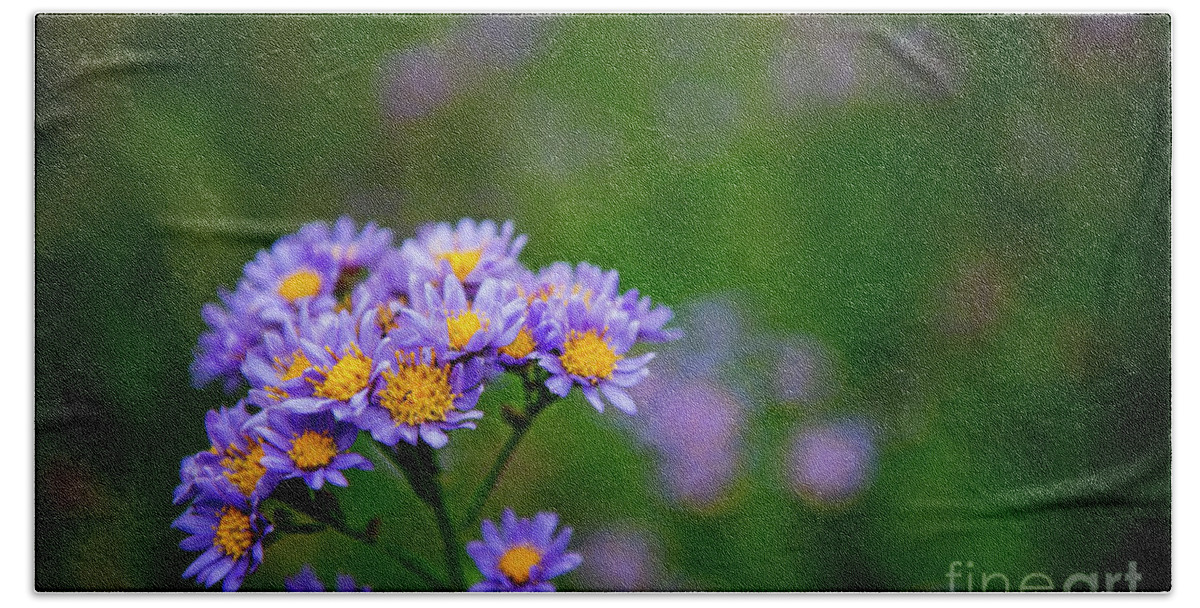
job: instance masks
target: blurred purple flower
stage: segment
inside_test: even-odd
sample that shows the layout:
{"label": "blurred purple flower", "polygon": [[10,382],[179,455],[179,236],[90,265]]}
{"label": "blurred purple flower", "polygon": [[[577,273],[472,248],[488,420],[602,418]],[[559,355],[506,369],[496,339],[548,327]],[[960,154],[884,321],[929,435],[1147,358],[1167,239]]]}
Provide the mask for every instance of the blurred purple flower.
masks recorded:
{"label": "blurred purple flower", "polygon": [[[683,342],[666,351],[665,359],[671,359],[682,376],[687,377],[710,375],[717,373],[723,365],[748,353],[743,316],[738,303],[738,296],[734,294],[722,294],[695,301],[687,305],[680,316],[685,329]],[[664,360],[659,366],[668,367],[668,361]]]}
{"label": "blurred purple flower", "polygon": [[653,375],[632,390],[637,400],[645,402],[644,413],[634,424],[636,433],[660,455],[661,473],[669,497],[691,507],[704,508],[720,500],[736,476],[740,467],[742,405],[729,390],[704,378],[683,379]]}
{"label": "blurred purple flower", "polygon": [[789,109],[803,106],[845,102],[853,96],[891,104],[915,96],[920,99],[937,99],[952,94],[958,87],[956,55],[948,49],[944,38],[930,27],[919,25],[905,29],[894,29],[884,20],[867,17],[848,19],[842,16],[809,16],[792,19],[779,49],[767,65],[767,72],[781,104]]}
{"label": "blurred purple flower", "polygon": [[481,64],[503,69],[514,68],[533,54],[540,35],[541,27],[544,17],[536,15],[480,15],[463,24],[451,33],[450,46],[454,55],[477,65]]}
{"label": "blurred purple flower", "polygon": [[844,502],[858,495],[868,484],[874,468],[876,454],[874,432],[861,421],[843,421],[802,429],[794,440],[786,461],[788,479],[793,489],[804,497],[819,503],[834,504]]}
{"label": "blurred purple flower", "polygon": [[775,396],[781,401],[798,402],[811,402],[824,396],[827,391],[829,383],[829,365],[823,350],[814,342],[799,337],[792,337],[780,341],[776,346],[776,354],[771,376]]}
{"label": "blurred purple flower", "polygon": [[444,44],[420,46],[393,54],[384,60],[381,78],[381,98],[384,116],[392,120],[405,121],[424,118],[446,104],[463,91],[472,88],[487,77],[486,70],[512,70],[534,53],[540,34],[542,17],[530,15],[481,15],[470,19],[452,30]]}
{"label": "blurred purple flower", "polygon": [[1096,14],[1092,15],[1077,15],[1067,17],[1069,37],[1068,49],[1071,55],[1078,60],[1088,56],[1099,54],[1120,55],[1128,55],[1136,41],[1137,25],[1142,19],[1142,15],[1124,14]]}
{"label": "blurred purple flower", "polygon": [[[326,588],[318,577],[310,564],[304,564],[299,572],[295,575],[284,579],[285,590],[291,592],[325,592]],[[335,592],[370,592],[371,588],[367,586],[359,587],[357,583],[352,576],[340,573],[336,575]]]}
{"label": "blurred purple flower", "polygon": [[622,529],[601,530],[590,537],[580,550],[584,560],[579,573],[585,588],[602,591],[643,591],[658,589],[662,575],[662,567],[659,548],[657,540],[647,533]]}
{"label": "blurred purple flower", "polygon": [[395,120],[412,120],[424,117],[449,101],[456,91],[449,60],[444,52],[427,46],[422,46],[394,54],[385,60],[381,80],[381,92],[384,117]]}
{"label": "blurred purple flower", "polygon": [[852,41],[834,38],[824,40],[817,38],[796,46],[783,49],[777,53],[768,66],[768,73],[775,86],[777,94],[784,105],[793,105],[803,102],[843,102],[852,94],[856,83]]}

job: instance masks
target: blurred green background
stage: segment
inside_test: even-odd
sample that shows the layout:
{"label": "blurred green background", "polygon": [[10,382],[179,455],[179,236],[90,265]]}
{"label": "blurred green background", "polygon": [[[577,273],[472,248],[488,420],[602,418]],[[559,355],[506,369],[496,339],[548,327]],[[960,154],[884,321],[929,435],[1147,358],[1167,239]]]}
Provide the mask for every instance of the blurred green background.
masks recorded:
{"label": "blurred green background", "polygon": [[[690,335],[659,367],[700,355],[729,355],[704,381],[733,395],[732,434],[717,457],[733,462],[713,497],[688,501],[663,491],[666,458],[614,411],[598,414],[576,395],[540,417],[484,512],[558,510],[588,560],[560,589],[925,590],[948,589],[947,569],[1006,574],[1014,588],[1027,573],[1044,572],[1058,589],[1071,573],[1124,572],[1136,560],[1141,590],[1170,588],[1170,22],[1167,16],[468,16],[41,16],[36,21],[35,584],[41,590],[196,589],[178,576],[194,556],[178,550],[171,497],[181,457],[206,448],[203,413],[239,397],[192,388],[188,372],[204,303],[235,282],[253,253],[306,222],[350,215],[395,229],[398,243],[422,223],[463,217],[511,219],[531,238],[522,258],[530,268],[565,259],[620,269],[623,288],[635,287],[677,310]],[[280,538],[244,589],[274,589],[309,561],[328,584],[339,569],[378,589],[420,589],[421,583],[374,550],[330,533]],[[383,514],[383,539],[441,563],[433,519],[405,485],[385,474],[353,474],[343,498],[353,522]],[[506,435],[496,410],[511,384],[485,393],[483,423],[445,448],[450,503],[460,510]],[[831,464],[797,483],[796,436],[848,419],[864,427],[867,445],[835,441]],[[823,362],[801,365],[803,395],[774,389],[793,366],[775,345],[793,337],[813,346]],[[835,500],[813,489],[831,478],[850,487]],[[735,328],[730,314],[688,315],[715,301],[740,316]],[[737,340],[702,340],[721,330]]]}

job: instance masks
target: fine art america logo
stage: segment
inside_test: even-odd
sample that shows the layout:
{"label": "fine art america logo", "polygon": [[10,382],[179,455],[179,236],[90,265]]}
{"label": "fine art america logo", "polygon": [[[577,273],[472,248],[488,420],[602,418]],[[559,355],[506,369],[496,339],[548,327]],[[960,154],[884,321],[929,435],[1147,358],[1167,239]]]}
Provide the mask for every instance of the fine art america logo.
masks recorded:
{"label": "fine art america logo", "polygon": [[1014,584],[1007,574],[999,572],[986,572],[981,568],[977,569],[973,562],[954,561],[950,563],[946,576],[949,591],[989,591],[993,592],[1012,591],[1096,591],[1137,591],[1138,583],[1144,578],[1137,570],[1137,561],[1129,561],[1124,572],[1079,572],[1068,575],[1059,588],[1051,576],[1040,572],[1033,572],[1025,575]]}

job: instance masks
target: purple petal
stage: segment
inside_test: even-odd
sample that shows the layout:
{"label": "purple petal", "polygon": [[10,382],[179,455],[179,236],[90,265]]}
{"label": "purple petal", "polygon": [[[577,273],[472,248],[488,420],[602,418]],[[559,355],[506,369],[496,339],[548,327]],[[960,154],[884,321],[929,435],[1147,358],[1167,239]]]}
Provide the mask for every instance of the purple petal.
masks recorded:
{"label": "purple petal", "polygon": [[637,413],[637,408],[635,403],[626,392],[617,386],[611,383],[605,382],[599,386],[607,400],[619,409],[628,414],[633,415]]}
{"label": "purple petal", "polygon": [[431,424],[422,424],[420,427],[420,436],[425,442],[435,449],[443,447],[448,443],[448,438],[447,434]]}
{"label": "purple petal", "polygon": [[656,357],[656,353],[651,352],[635,357],[622,359],[617,362],[616,367],[616,371],[630,371],[638,369]]}
{"label": "purple petal", "polygon": [[583,384],[581,387],[584,395],[597,411],[602,413],[604,410],[604,404],[596,387],[589,384]]}
{"label": "purple petal", "polygon": [[249,564],[249,560],[243,559],[235,563],[234,568],[226,575],[222,591],[229,592],[237,591],[245,577]]}
{"label": "purple petal", "polygon": [[568,553],[563,555],[553,563],[548,565],[543,574],[544,578],[553,578],[563,574],[572,570],[579,566],[583,560],[579,554],[575,553]]}
{"label": "purple petal", "polygon": [[334,469],[325,469],[324,474],[325,478],[332,484],[341,487],[346,487],[349,485],[347,479],[341,471]]}
{"label": "purple petal", "polygon": [[545,384],[551,392],[560,397],[566,397],[569,393],[574,383],[569,377],[561,375],[555,375],[547,379]]}

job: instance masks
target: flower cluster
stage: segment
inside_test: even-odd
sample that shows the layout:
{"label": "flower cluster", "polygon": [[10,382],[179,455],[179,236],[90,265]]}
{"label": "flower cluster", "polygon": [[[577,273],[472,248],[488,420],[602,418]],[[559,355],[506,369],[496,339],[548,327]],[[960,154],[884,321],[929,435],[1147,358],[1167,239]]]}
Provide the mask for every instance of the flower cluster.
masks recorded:
{"label": "flower cluster", "polygon": [[[220,303],[206,304],[201,312],[208,328],[199,338],[191,374],[196,387],[218,382],[227,393],[245,392],[236,405],[209,412],[206,421],[211,448],[183,459],[175,504],[191,503],[174,525],[192,535],[180,544],[184,549],[204,552],[184,574],[209,587],[222,579],[226,590],[234,590],[263,561],[262,539],[274,529],[261,505],[283,481],[297,478],[313,490],[349,484],[346,469],[373,470],[373,463],[350,449],[362,432],[392,450],[403,444],[429,450],[448,445],[452,432],[475,428],[484,414],[475,407],[486,385],[504,372],[517,373],[547,399],[567,397],[575,387],[600,412],[609,404],[631,415],[638,410],[627,390],[647,376],[653,353],[640,351],[640,345],[677,339],[682,333],[666,326],[673,312],[633,290],[620,291],[617,271],[559,262],[533,272],[517,259],[527,240],[512,225],[464,219],[454,226],[445,223],[423,226],[414,237],[394,247],[392,231],[369,223],[361,229],[345,216],[335,224],[312,223],[282,238],[247,264],[235,290],[219,293]],[[520,523],[508,511],[505,523],[528,549],[519,562],[542,565],[518,575],[484,526],[485,544],[471,550],[492,589],[546,589],[548,579],[575,566],[579,558],[563,552],[569,533],[550,539],[557,517],[541,513],[532,524]]]}

